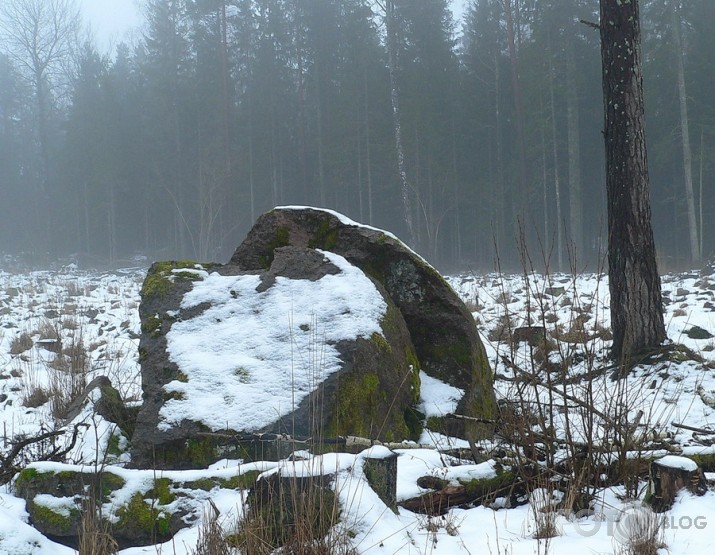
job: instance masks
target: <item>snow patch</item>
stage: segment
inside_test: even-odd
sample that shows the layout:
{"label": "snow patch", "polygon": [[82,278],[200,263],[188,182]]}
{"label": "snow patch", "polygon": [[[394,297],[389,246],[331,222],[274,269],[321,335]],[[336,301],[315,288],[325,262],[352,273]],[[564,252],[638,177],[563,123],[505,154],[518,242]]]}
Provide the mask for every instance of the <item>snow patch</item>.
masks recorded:
{"label": "snow patch", "polygon": [[162,406],[160,427],[166,429],[177,425],[184,419],[202,422],[212,430],[229,429],[251,431],[261,429],[293,411],[302,400],[343,365],[335,345],[339,342],[383,333],[379,324],[388,307],[371,280],[359,269],[337,254],[319,251],[341,271],[335,275],[327,275],[316,281],[300,280],[278,277],[274,285],[264,292],[256,292],[261,277],[255,275],[225,276],[213,273],[194,285],[184,297],[180,308],[189,309],[208,302],[211,306],[197,317],[174,323],[167,335],[169,357],[189,380],[171,382],[164,387],[166,392],[176,394]]}

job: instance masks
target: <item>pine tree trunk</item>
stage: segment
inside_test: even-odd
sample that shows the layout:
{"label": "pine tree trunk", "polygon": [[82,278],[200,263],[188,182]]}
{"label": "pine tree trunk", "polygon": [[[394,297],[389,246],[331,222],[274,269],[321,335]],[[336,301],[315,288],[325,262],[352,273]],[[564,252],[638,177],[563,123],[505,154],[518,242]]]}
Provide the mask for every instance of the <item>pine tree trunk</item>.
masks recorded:
{"label": "pine tree trunk", "polygon": [[366,152],[367,192],[368,214],[368,224],[373,226],[373,199],[371,151],[370,113],[369,94],[367,82],[367,71],[364,71],[363,77],[364,91],[365,134]]}
{"label": "pine tree trunk", "polygon": [[699,245],[694,196],[692,169],[692,152],[690,143],[686,88],[681,35],[680,29],[681,25],[680,16],[677,4],[674,3],[672,8],[674,45],[676,57],[678,90],[680,113],[681,142],[683,151],[684,179],[691,258],[693,264],[699,263],[701,256]]}
{"label": "pine tree trunk", "polygon": [[579,256],[583,254],[583,215],[581,185],[580,124],[578,105],[578,93],[576,81],[576,66],[573,44],[569,44],[567,53],[566,72],[567,85],[566,89],[567,121],[569,196],[569,223],[570,239],[572,244],[574,256]]}
{"label": "pine tree trunk", "polygon": [[508,48],[510,61],[514,106],[515,112],[519,162],[519,181],[520,189],[519,193],[518,210],[519,216],[524,216],[527,205],[527,182],[525,129],[519,70],[519,63],[518,52],[516,44],[515,27],[514,21],[515,17],[515,7],[512,0],[504,0],[503,5],[505,11]]}
{"label": "pine tree trunk", "polygon": [[[557,261],[557,269],[559,272],[563,271],[563,232],[562,228],[563,222],[561,203],[559,168],[559,163],[557,139],[554,85],[555,78],[553,65],[550,60],[549,74],[550,72],[550,98],[551,120],[551,128],[552,134],[554,185],[556,205],[556,239]],[[548,236],[544,239],[548,241]]]}
{"label": "pine tree trunk", "polygon": [[640,44],[640,27],[638,1],[600,0],[600,25],[605,121],[606,180],[607,190],[609,286],[611,298],[611,316],[614,336],[612,354],[616,360],[625,360],[658,347],[666,337],[663,318],[660,279],[657,271],[656,254],[651,224],[648,171],[644,124],[644,112]]}

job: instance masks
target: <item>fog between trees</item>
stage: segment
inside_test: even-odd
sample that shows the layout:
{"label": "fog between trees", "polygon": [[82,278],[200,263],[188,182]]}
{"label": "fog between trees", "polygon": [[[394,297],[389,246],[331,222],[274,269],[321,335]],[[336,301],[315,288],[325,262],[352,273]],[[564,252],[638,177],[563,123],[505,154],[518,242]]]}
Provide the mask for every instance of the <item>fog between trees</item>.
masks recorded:
{"label": "fog between trees", "polygon": [[[152,257],[226,261],[260,212],[282,204],[316,205],[336,209],[359,221],[390,229],[443,269],[493,269],[496,246],[503,268],[518,267],[520,226],[535,260],[545,251],[551,258],[551,270],[570,268],[570,258],[595,270],[606,246],[606,201],[599,32],[581,20],[598,24],[598,3],[592,0],[473,0],[459,30],[443,0],[144,0],[148,24],[140,42],[119,45],[114,58],[103,57],[85,37],[74,0],[4,0],[0,6],[0,252],[58,256],[75,253],[94,261],[116,261],[140,252]],[[715,168],[715,37],[707,27],[715,18],[712,0],[642,0],[643,61],[653,224],[661,271],[689,265],[715,251],[715,231],[709,214],[715,200],[711,185]]]}

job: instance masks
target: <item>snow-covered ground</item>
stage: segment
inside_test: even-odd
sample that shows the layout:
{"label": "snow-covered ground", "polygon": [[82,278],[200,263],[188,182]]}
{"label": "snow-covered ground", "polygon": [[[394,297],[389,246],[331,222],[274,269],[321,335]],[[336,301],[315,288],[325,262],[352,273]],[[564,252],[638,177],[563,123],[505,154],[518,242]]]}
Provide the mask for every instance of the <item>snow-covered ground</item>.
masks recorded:
{"label": "snow-covered ground", "polygon": [[[614,440],[612,422],[631,422],[639,447],[658,455],[713,453],[715,421],[715,338],[704,338],[715,330],[715,277],[690,273],[663,277],[669,340],[688,347],[697,357],[685,353],[635,368],[624,380],[613,380],[606,354],[609,343],[608,287],[605,278],[594,275],[569,276],[463,275],[448,280],[471,307],[496,375],[497,394],[507,408],[517,400],[549,415],[555,435],[604,447]],[[142,400],[137,350],[139,329],[138,306],[143,269],[90,274],[69,266],[56,272],[0,273],[0,419],[4,430],[0,450],[6,454],[13,439],[55,429],[63,424],[52,416],[58,409],[50,394],[79,387],[53,349],[57,339],[83,353],[81,383],[105,374],[129,403]],[[429,517],[401,509],[394,514],[369,487],[362,467],[365,458],[385,455],[385,447],[374,447],[359,454],[305,455],[305,460],[242,464],[224,460],[203,471],[157,473],[184,483],[206,475],[228,477],[252,470],[304,475],[316,472],[335,473],[334,487],[342,508],[342,527],[358,553],[467,553],[517,554],[550,553],[571,555],[576,549],[591,553],[624,553],[626,541],[640,518],[648,518],[638,499],[629,499],[620,484],[596,490],[591,511],[577,516],[544,510],[555,500],[544,488],[529,492],[529,502],[507,509],[507,499],[493,499],[491,505],[451,510],[445,516]],[[420,441],[426,448],[398,450],[398,500],[407,500],[428,491],[417,485],[418,477],[433,476],[453,482],[496,476],[506,440],[479,445],[488,456],[479,464],[445,455],[428,446],[467,447],[467,443],[426,430]],[[664,553],[693,555],[710,551],[715,525],[715,494],[711,491],[701,498],[681,493],[663,525]],[[24,501],[15,496],[11,484],[0,488],[0,554],[71,553],[75,551],[48,540],[29,525]],[[68,456],[67,465],[91,465],[104,456],[115,429],[89,410],[74,418],[90,424]],[[230,532],[244,511],[245,493],[219,487],[192,498],[199,516],[208,508],[209,496],[220,512],[220,523]],[[422,410],[430,417],[452,412],[460,392],[423,375]],[[190,554],[196,547],[199,525],[181,531],[168,544],[121,550],[122,555],[145,553]],[[123,469],[128,456],[122,452],[105,461],[126,480],[128,491],[148,489],[146,471]],[[526,326],[545,326],[549,349],[510,340],[510,331]],[[536,539],[546,514],[559,534],[549,539]],[[553,455],[555,462],[568,456],[568,448],[560,443]],[[591,402],[597,412],[585,410]]]}

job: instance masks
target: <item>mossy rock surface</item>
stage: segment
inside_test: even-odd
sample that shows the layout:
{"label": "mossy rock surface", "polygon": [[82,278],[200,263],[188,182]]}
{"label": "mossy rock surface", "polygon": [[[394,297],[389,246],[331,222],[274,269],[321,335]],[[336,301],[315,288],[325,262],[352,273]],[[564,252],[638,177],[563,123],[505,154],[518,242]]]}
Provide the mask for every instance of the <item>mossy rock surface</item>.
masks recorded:
{"label": "mossy rock surface", "polygon": [[[415,419],[413,409],[419,400],[419,361],[403,316],[381,284],[364,273],[362,279],[376,288],[375,298],[384,299],[386,309],[381,319],[375,323],[379,330],[366,337],[330,341],[338,356],[338,367],[316,381],[314,389],[308,391],[297,400],[294,409],[286,414],[270,414],[274,421],[261,429],[211,429],[209,423],[184,419],[177,425],[167,427],[161,417],[162,408],[172,402],[186,402],[184,393],[164,389],[172,381],[190,389],[192,379],[169,357],[167,336],[176,320],[187,320],[207,310],[208,306],[191,309],[182,308],[182,299],[194,284],[184,281],[168,280],[157,296],[155,285],[139,307],[143,322],[161,319],[162,324],[145,327],[140,342],[143,394],[144,399],[132,440],[132,466],[167,469],[203,468],[223,458],[251,460],[277,460],[288,455],[283,445],[262,441],[250,441],[247,437],[265,432],[286,433],[300,437],[328,437],[355,435],[381,440],[400,441],[409,438],[418,439],[422,423]],[[283,241],[271,241],[272,255],[259,257],[258,264],[270,259],[270,268],[242,272],[234,266],[213,267],[219,275],[259,276],[256,292],[262,295],[281,280],[304,280],[306,284],[334,276],[339,280],[342,270],[319,251],[308,247],[278,246]],[[231,374],[230,387],[238,388],[250,383],[250,374],[239,367]],[[165,265],[156,265],[159,275],[173,275]],[[346,297],[347,313],[359,307],[351,307],[352,297]],[[233,302],[241,303],[244,296],[233,292]],[[287,367],[300,362],[286,359],[283,364]],[[231,409],[240,413],[246,407],[236,406]],[[300,332],[313,333],[309,326]]]}
{"label": "mossy rock surface", "polygon": [[[456,409],[461,415],[491,419],[496,418],[496,404],[492,384],[492,374],[471,313],[438,272],[391,234],[356,224],[333,212],[316,209],[279,208],[262,215],[227,265],[214,265],[210,269],[223,276],[259,278],[255,290],[259,295],[285,280],[317,281],[341,273],[339,260],[325,251],[339,255],[371,281],[388,307],[372,336],[333,341],[340,363],[317,382],[314,389],[303,389],[290,412],[276,413],[274,422],[242,428],[237,418],[220,430],[211,422],[194,421],[189,413],[181,412],[183,420],[169,423],[161,418],[162,406],[188,404],[191,392],[191,371],[184,372],[167,354],[167,336],[176,322],[195,318],[212,308],[207,301],[187,310],[181,300],[205,275],[201,266],[189,261],[154,263],[142,289],[140,312],[143,328],[140,346],[142,373],[143,402],[132,439],[132,464],[142,468],[200,468],[226,457],[253,460],[257,446],[243,441],[247,433],[277,432],[310,437],[356,435],[380,440],[395,441],[418,439],[424,425],[415,408],[420,398],[420,370],[465,392]],[[478,438],[491,435],[490,426],[452,419],[449,434]],[[230,387],[250,386],[250,373],[244,371],[244,380],[231,375]],[[232,290],[228,302],[240,303],[249,296]],[[298,333],[317,333],[303,321]],[[284,364],[289,368],[296,362],[288,360]],[[276,457],[284,455],[277,446]],[[223,399],[231,399],[230,391]]]}
{"label": "mossy rock surface", "polygon": [[33,525],[45,535],[55,537],[61,537],[76,536],[80,527],[81,515],[81,506],[77,503],[68,504],[64,507],[60,508],[56,506],[47,506],[38,501],[30,500],[27,504],[27,510]]}
{"label": "mossy rock surface", "polygon": [[[155,459],[188,460],[187,466],[201,467],[211,458],[198,453],[193,449],[190,457],[186,459],[186,449],[177,449],[177,445],[184,445],[184,439],[206,431],[205,427],[188,424],[183,430],[162,434],[160,442],[156,436],[159,410],[168,399],[162,385],[174,380],[182,380],[182,374],[176,365],[168,358],[166,335],[181,312],[181,301],[186,293],[190,291],[194,282],[203,279],[203,273],[219,266],[215,264],[201,264],[188,260],[155,262],[150,268],[142,286],[139,310],[142,334],[140,338],[139,349],[142,378],[143,402],[132,424],[131,443],[132,464],[139,468],[171,468],[171,464],[155,466]],[[190,312],[195,313],[205,307],[199,307]]]}
{"label": "mossy rock surface", "polygon": [[[137,476],[137,480],[128,482],[120,475],[110,470],[96,473],[71,469],[51,470],[40,464],[26,468],[19,473],[14,483],[16,494],[26,500],[30,523],[43,533],[66,545],[76,548],[83,510],[89,505],[102,506],[104,515],[120,548],[151,545],[168,540],[178,531],[191,525],[201,516],[202,500],[206,499],[209,491],[216,487],[248,490],[255,482],[259,472],[252,471],[236,476],[210,476],[195,483],[156,475],[154,470],[134,471],[145,474]],[[128,490],[140,483],[144,489]]]}

